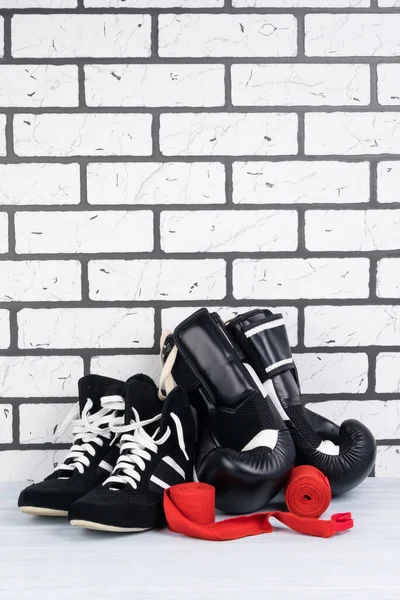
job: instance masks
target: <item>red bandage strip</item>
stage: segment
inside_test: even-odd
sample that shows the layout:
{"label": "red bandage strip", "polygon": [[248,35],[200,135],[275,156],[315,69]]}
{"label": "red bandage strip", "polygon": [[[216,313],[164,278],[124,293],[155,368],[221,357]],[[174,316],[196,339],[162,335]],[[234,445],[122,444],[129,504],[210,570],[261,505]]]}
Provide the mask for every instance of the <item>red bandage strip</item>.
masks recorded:
{"label": "red bandage strip", "polygon": [[300,517],[318,517],[328,509],[331,499],[331,489],[328,479],[319,470],[312,466],[305,465],[294,468],[286,485],[285,496],[286,504],[290,512]]}
{"label": "red bandage strip", "polygon": [[291,513],[276,511],[226,519],[215,523],[215,491],[214,487],[204,483],[188,483],[171,487],[165,490],[164,497],[164,508],[169,529],[174,532],[197,538],[216,541],[231,540],[263,533],[271,533],[273,529],[269,521],[272,516],[293,530],[304,534],[327,538],[353,527],[353,521],[350,513],[334,514],[329,521],[324,521],[313,518],[301,518]]}

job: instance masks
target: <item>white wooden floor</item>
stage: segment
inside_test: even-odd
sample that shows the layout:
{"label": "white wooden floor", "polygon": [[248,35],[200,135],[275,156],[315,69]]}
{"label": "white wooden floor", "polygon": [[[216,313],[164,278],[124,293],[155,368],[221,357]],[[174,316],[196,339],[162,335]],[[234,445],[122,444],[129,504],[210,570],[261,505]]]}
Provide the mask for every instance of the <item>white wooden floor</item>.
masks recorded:
{"label": "white wooden floor", "polygon": [[290,532],[274,521],[279,529],[273,533],[231,542],[210,542],[186,538],[166,531],[121,535],[72,529],[64,519],[32,517],[20,513],[16,506],[18,492],[24,486],[15,484],[0,484],[0,600],[154,600],[257,600],[304,599],[334,600],[374,598],[378,600],[400,599],[400,480],[369,479],[357,489],[333,502],[328,513],[351,511],[355,520],[355,529],[330,539],[313,538]]}

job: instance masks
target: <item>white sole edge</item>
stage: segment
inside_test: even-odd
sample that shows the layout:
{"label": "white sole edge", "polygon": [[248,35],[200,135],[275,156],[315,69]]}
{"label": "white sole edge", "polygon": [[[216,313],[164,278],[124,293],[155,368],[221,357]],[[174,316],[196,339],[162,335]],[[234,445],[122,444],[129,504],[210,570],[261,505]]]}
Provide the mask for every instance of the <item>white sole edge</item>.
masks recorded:
{"label": "white sole edge", "polygon": [[147,530],[151,528],[127,528],[108,525],[90,521],[73,519],[70,522],[71,525],[75,527],[81,527],[93,530],[103,531],[127,533],[131,532],[141,532]]}
{"label": "white sole edge", "polygon": [[28,506],[21,506],[20,509],[23,513],[31,515],[42,516],[64,517],[68,517],[68,511],[54,509],[42,507]]}

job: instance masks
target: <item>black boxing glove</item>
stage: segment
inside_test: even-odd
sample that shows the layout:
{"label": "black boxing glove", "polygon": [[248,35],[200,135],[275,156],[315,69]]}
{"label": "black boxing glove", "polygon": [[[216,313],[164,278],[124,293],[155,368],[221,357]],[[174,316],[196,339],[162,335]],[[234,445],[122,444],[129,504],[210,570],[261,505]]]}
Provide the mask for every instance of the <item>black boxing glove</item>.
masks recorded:
{"label": "black boxing glove", "polygon": [[328,477],[333,494],[340,494],[348,491],[360,484],[370,473],[374,465],[376,456],[376,445],[373,435],[363,423],[352,419],[344,421],[340,427],[327,419],[303,407],[297,373],[294,363],[282,315],[273,313],[268,310],[255,309],[237,317],[227,324],[228,329],[262,382],[264,390],[272,400],[290,429],[296,446],[296,464],[309,464],[319,469]]}
{"label": "black boxing glove", "polygon": [[[295,448],[290,433],[270,400],[263,394],[242,362],[227,334],[226,328],[222,321],[212,317],[206,309],[201,309],[177,326],[173,335],[173,342],[178,352],[172,370],[173,379],[186,390],[198,416],[198,437],[195,464],[198,479],[214,486],[216,490],[216,507],[228,513],[244,513],[258,510],[268,503],[285,484],[295,462]],[[172,338],[168,337],[165,344],[165,356],[172,350]]]}

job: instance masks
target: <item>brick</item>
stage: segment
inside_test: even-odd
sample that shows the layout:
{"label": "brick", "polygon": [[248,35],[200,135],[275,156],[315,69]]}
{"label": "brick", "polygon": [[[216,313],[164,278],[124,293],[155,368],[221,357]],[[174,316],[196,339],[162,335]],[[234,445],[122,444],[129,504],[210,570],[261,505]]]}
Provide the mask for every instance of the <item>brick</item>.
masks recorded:
{"label": "brick", "polygon": [[400,332],[398,326],[400,315],[400,306],[382,305],[375,305],[371,306],[310,306],[305,308],[305,343],[306,347],[323,346],[342,346],[346,347],[375,345],[380,346],[400,346]]}
{"label": "brick", "polygon": [[84,4],[86,8],[95,7],[136,8],[199,8],[212,8],[223,7],[224,3],[224,0],[84,0]]}
{"label": "brick", "polygon": [[11,443],[13,440],[12,424],[13,416],[13,408],[11,404],[0,404],[0,444]]}
{"label": "brick", "polygon": [[4,20],[2,16],[0,16],[0,57],[3,57],[4,53]]}
{"label": "brick", "polygon": [[64,403],[59,404],[51,403],[41,404],[23,404],[19,407],[20,425],[20,444],[27,444],[56,443],[68,443],[72,442],[72,434],[73,424],[71,424],[63,434],[59,436],[57,434],[57,427],[61,425],[73,405]]}
{"label": "brick", "polygon": [[20,254],[27,253],[57,253],[136,252],[142,252],[151,251],[153,247],[153,217],[150,211],[111,211],[97,211],[64,212],[20,212],[15,214],[16,244],[16,252]]}
{"label": "brick", "polygon": [[221,113],[207,114],[162,114],[160,122],[160,145],[161,151],[165,156],[182,155],[275,155],[284,154],[291,155],[297,153],[297,127],[298,119],[296,114],[271,113],[265,114]]}
{"label": "brick", "polygon": [[400,393],[400,353],[392,352],[383,352],[378,354],[376,364],[376,391],[380,393],[392,393],[396,394]]}
{"label": "brick", "polygon": [[0,388],[2,392],[2,397],[7,398],[56,397],[74,397],[78,395],[78,379],[83,376],[83,362],[81,357],[75,356],[39,356],[0,356]]}
{"label": "brick", "polygon": [[131,205],[186,204],[225,204],[225,175],[224,166],[220,163],[160,163],[89,163],[87,172],[88,200],[89,204],[127,204]]}
{"label": "brick", "polygon": [[239,211],[219,211],[166,211],[161,213],[160,227],[161,231],[161,247],[164,252],[224,252],[241,251],[245,252],[260,251],[294,251],[297,247],[297,213],[291,210],[281,211]]}
{"label": "brick", "polygon": [[1,183],[0,194],[0,205],[65,205],[78,204],[80,200],[80,177],[78,164],[62,164],[52,163],[22,164],[12,164],[0,165],[0,179]]}
{"label": "brick", "polygon": [[378,297],[387,298],[400,298],[400,258],[385,258],[378,261],[377,282],[377,293]]}
{"label": "brick", "polygon": [[10,324],[9,311],[2,309],[0,309],[0,349],[7,349],[10,344]]}
{"label": "brick", "polygon": [[239,15],[173,14],[159,15],[159,55],[165,57],[223,57],[227,56],[240,57],[259,57],[295,56],[297,51],[296,26],[296,21],[293,15],[257,15],[243,14]]}
{"label": "brick", "polygon": [[361,8],[370,6],[370,0],[271,0],[233,0],[233,7],[267,8],[274,7],[286,8],[309,7],[330,7],[335,8],[348,7]]}
{"label": "brick", "polygon": [[241,64],[232,66],[232,103],[237,106],[321,106],[326,105],[337,106],[348,105],[359,106],[369,104],[370,98],[369,65],[283,64]]}
{"label": "brick", "polygon": [[102,15],[92,14],[88,15],[58,14],[49,15],[14,15],[12,19],[12,56],[16,58],[26,57],[41,58],[98,57],[146,57],[150,55],[150,37],[151,21],[149,15],[107,14]]}
{"label": "brick", "polygon": [[29,8],[39,8],[52,9],[77,8],[77,0],[2,0],[2,8],[12,8],[16,9]]}
{"label": "brick", "polygon": [[308,353],[304,354],[296,354],[294,357],[300,379],[302,394],[334,394],[339,393],[360,394],[367,391],[368,383],[368,356],[364,353],[331,353],[327,354],[321,353],[315,354]]}
{"label": "brick", "polygon": [[400,105],[400,85],[399,81],[400,71],[400,65],[392,64],[388,64],[384,65],[377,65],[378,77],[378,102],[382,105]]}
{"label": "brick", "polygon": [[81,267],[79,261],[0,261],[0,302],[19,301],[72,301],[81,299]]}
{"label": "brick", "polygon": [[381,7],[400,7],[400,0],[378,0],[378,6]]}
{"label": "brick", "polygon": [[8,252],[8,216],[5,212],[0,212],[0,254]]}
{"label": "brick", "polygon": [[377,449],[377,456],[375,466],[375,477],[400,477],[400,446],[394,445],[392,446],[379,446]]}
{"label": "brick", "polygon": [[235,298],[240,299],[250,298],[255,299],[339,298],[367,298],[369,294],[369,260],[364,258],[357,259],[347,258],[312,258],[308,259],[291,258],[287,259],[238,259],[233,262],[233,293]]}
{"label": "brick", "polygon": [[150,155],[152,151],[151,130],[152,115],[144,114],[44,114],[37,115],[26,114],[19,114],[14,116],[14,146],[16,154],[20,156],[71,156],[88,155],[95,156],[118,155]]}
{"label": "brick", "polygon": [[400,40],[398,34],[400,26],[400,15],[394,14],[342,14],[326,15],[314,14],[305,16],[305,50],[306,56],[396,56],[400,55]]}
{"label": "brick", "polygon": [[2,481],[9,482],[37,482],[42,480],[53,471],[56,466],[66,457],[66,450],[25,450],[22,452],[19,450],[9,450],[0,452],[0,471],[2,474]]}
{"label": "brick", "polygon": [[73,65],[0,65],[0,106],[11,107],[71,107],[78,106],[78,68]]}
{"label": "brick", "polygon": [[335,423],[339,424],[348,419],[355,419],[365,424],[370,430],[376,439],[393,439],[397,437],[399,432],[398,417],[400,410],[400,403],[398,400],[380,401],[369,401],[365,400],[359,401],[353,399],[344,401],[332,401],[313,403],[307,404],[307,408],[327,418]]}
{"label": "brick", "polygon": [[[5,133],[6,121],[6,117],[4,114],[0,114],[0,156],[5,156],[6,154],[6,142]],[[1,16],[0,18],[0,26],[1,24]],[[1,38],[0,41],[1,43]]]}
{"label": "brick", "polygon": [[225,70],[223,65],[154,65],[89,65],[85,67],[85,93],[86,101],[89,106],[145,106],[202,107],[223,106],[225,101],[224,84],[224,76]]}
{"label": "brick", "polygon": [[[174,307],[162,309],[161,314],[162,324],[162,328],[173,330],[178,324],[198,310],[200,306],[185,306],[180,307]],[[284,318],[288,333],[290,343],[293,348],[298,344],[298,312],[297,308],[288,306],[276,307],[269,308],[275,313],[282,313]],[[238,315],[255,308],[254,306],[233,307],[221,306],[208,306],[209,312],[218,312],[223,320],[227,321]],[[263,304],[261,308],[266,308]]]}
{"label": "brick", "polygon": [[307,211],[305,217],[305,228],[306,246],[308,250],[342,251],[367,251],[400,249],[400,210],[389,210],[345,210],[341,211],[327,210],[321,210]]}
{"label": "brick", "polygon": [[329,161],[302,162],[298,161],[266,162],[256,162],[234,162],[233,167],[233,202],[247,204],[332,203],[339,204],[368,202],[370,193],[369,186],[369,162],[350,163]]}
{"label": "brick", "polygon": [[[392,112],[376,113],[342,113],[320,113],[316,114],[306,113],[305,118],[305,153],[313,155],[328,155],[332,154],[351,155],[400,153],[400,114]],[[323,130],[325,135],[320,135]]]}
{"label": "brick", "polygon": [[49,309],[23,309],[17,314],[19,328],[18,341],[20,348],[44,348],[48,349],[91,348],[120,348],[151,347],[154,342],[154,310],[150,308],[139,308],[131,309],[122,308],[71,308]]}
{"label": "brick", "polygon": [[90,369],[91,373],[95,373],[114,378],[124,381],[136,373],[144,373],[152,378],[158,384],[160,376],[160,359],[159,355],[149,354],[151,355],[131,355],[95,356],[91,358]]}
{"label": "brick", "polygon": [[400,186],[400,161],[384,161],[377,164],[377,190],[378,202],[383,203],[389,203],[400,202],[400,196],[398,193]]}
{"label": "brick", "polygon": [[157,300],[198,300],[221,299],[225,297],[226,291],[226,263],[223,259],[189,260],[153,260],[136,260],[132,261],[122,260],[95,260],[89,262],[89,297],[94,300],[132,300],[136,301]]}

